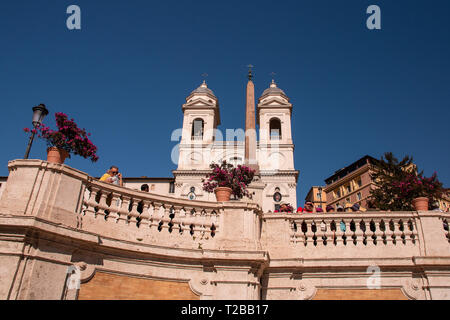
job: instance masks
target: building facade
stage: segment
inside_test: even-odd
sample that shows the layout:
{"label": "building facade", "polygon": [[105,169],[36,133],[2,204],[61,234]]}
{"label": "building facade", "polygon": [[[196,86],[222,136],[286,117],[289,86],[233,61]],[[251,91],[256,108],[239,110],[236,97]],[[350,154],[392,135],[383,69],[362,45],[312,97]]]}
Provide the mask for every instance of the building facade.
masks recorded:
{"label": "building facade", "polygon": [[337,171],[331,176],[325,180],[326,185],[323,190],[326,194],[326,199],[327,205],[331,205],[336,208],[339,204],[343,207],[349,204],[359,203],[361,207],[367,208],[367,200],[370,195],[370,190],[375,187],[370,175],[373,171],[371,166],[373,165],[375,160],[373,157],[366,155],[348,166]]}
{"label": "building facade", "polygon": [[[201,86],[193,91],[186,99],[186,103],[182,105],[183,115],[182,137],[179,146],[178,168],[173,171],[175,179],[175,196],[182,198],[215,201],[215,195],[203,191],[202,180],[210,170],[210,163],[220,163],[224,160],[235,165],[245,165],[245,142],[246,133],[243,129],[219,131],[220,119],[219,100],[205,82]],[[258,100],[256,115],[256,122],[259,126],[259,139],[255,147],[256,159],[255,164],[258,168],[259,174],[258,180],[260,191],[254,195],[254,201],[261,204],[264,211],[274,211],[277,205],[282,201],[289,203],[293,206],[297,205],[296,190],[299,171],[295,170],[294,161],[294,144],[292,138],[291,127],[292,105],[284,92],[273,81]],[[273,196],[280,193],[281,198]]]}
{"label": "building facade", "polygon": [[321,208],[325,210],[327,203],[327,196],[324,190],[324,186],[314,186],[312,187],[311,187],[305,199],[305,203],[308,202],[312,202],[315,208]]}

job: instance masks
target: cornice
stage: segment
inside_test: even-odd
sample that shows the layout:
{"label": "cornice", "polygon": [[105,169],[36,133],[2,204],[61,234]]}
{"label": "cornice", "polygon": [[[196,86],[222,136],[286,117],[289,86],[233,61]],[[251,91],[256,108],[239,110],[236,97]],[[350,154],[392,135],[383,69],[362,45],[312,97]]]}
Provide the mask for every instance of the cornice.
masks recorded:
{"label": "cornice", "polygon": [[362,174],[371,169],[369,164],[365,164],[365,165],[361,167],[344,177],[331,184],[324,187],[324,191],[327,192],[336,188],[348,182],[354,178]]}

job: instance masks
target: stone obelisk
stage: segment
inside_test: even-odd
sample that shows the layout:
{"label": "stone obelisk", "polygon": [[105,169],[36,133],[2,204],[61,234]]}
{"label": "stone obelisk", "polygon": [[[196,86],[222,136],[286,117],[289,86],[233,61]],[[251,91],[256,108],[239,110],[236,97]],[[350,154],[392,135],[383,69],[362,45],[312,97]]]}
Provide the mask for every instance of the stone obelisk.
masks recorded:
{"label": "stone obelisk", "polygon": [[256,170],[256,174],[259,175],[259,168],[258,163],[256,157],[256,132],[255,109],[255,95],[254,84],[252,81],[253,76],[251,70],[251,64],[249,67],[248,80],[246,92],[246,112],[245,135],[245,164],[254,170]]}

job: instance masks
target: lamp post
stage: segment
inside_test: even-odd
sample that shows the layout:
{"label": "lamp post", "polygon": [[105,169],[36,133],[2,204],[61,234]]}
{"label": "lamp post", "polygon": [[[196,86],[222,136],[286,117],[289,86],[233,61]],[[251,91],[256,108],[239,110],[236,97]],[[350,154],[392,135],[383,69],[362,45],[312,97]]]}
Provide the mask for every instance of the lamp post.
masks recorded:
{"label": "lamp post", "polygon": [[320,201],[319,207],[322,208],[322,187],[320,187],[318,188],[319,194],[319,203]]}
{"label": "lamp post", "polygon": [[[32,108],[33,112],[32,124],[33,124],[34,129],[41,125],[44,118],[48,113],[48,111],[43,103],[38,106],[36,106]],[[24,158],[24,159],[28,159],[30,150],[35,135],[35,131],[32,131],[28,144]]]}

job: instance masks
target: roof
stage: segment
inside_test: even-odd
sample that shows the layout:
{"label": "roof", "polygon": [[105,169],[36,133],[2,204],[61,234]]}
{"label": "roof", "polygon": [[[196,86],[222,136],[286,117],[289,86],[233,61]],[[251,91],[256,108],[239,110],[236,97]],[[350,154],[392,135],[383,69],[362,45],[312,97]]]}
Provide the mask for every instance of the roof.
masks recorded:
{"label": "roof", "polygon": [[194,94],[198,94],[199,93],[201,94],[205,94],[212,95],[214,98],[215,96],[212,90],[208,88],[206,82],[204,81],[198,88],[192,91],[190,95]]}
{"label": "roof", "polygon": [[269,85],[271,86],[265,90],[262,95],[261,98],[266,96],[275,94],[276,95],[281,95],[288,99],[287,95],[285,93],[282,89],[278,88],[274,80],[271,81],[273,82]]}
{"label": "roof", "polygon": [[336,171],[333,175],[323,181],[328,185],[346,176],[357,169],[363,166],[368,162],[374,164],[377,160],[369,155],[365,155],[365,156],[345,167]]}

